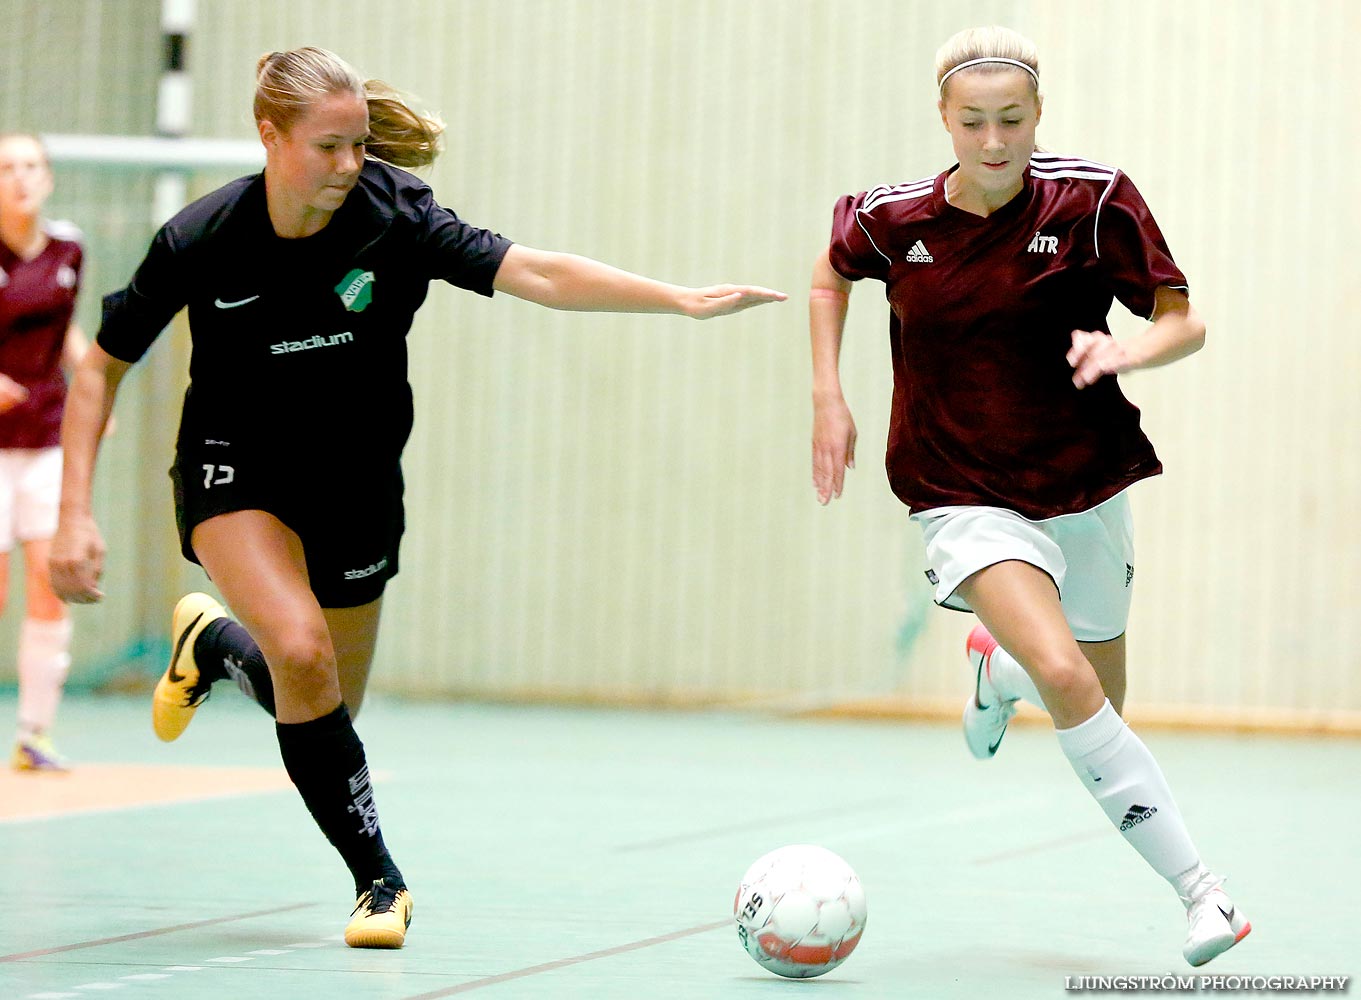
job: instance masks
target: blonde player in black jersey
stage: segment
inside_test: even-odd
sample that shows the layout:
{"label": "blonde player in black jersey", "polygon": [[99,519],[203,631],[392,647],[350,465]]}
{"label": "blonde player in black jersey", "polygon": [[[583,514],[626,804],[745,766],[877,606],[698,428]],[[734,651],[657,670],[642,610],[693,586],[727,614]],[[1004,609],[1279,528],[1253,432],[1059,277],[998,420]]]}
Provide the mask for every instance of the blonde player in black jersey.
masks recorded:
{"label": "blonde player in black jersey", "polygon": [[[1186,960],[1200,966],[1244,938],[1251,926],[1201,860],[1156,761],[1119,715],[1125,691],[1125,638],[1134,562],[1127,488],[1162,469],[1133,408],[1118,389],[1117,373],[1168,364],[1200,349],[1205,329],[1188,300],[1187,285],[1143,199],[1122,171],[1081,158],[1036,151],[1035,135],[1042,111],[1035,47],[1013,31],[994,28],[966,30],[948,41],[937,56],[938,107],[959,163],[938,175],[844,197],[836,206],[831,244],[815,265],[810,305],[814,370],[813,479],[821,503],[839,495],[855,446],[855,425],[841,393],[836,361],[852,281],[871,277],[888,285],[895,393],[887,460],[890,483],[924,531],[930,578],[941,606],[976,613],[981,622],[967,640],[976,686],[963,711],[966,742],[974,756],[989,760],[997,751],[1017,700],[1023,697],[1049,710],[1062,749],[1085,786],[1129,843],[1175,888],[1187,908]],[[1111,338],[1106,314],[1115,298],[1151,325],[1123,343]]]}
{"label": "blonde player in black jersey", "polygon": [[[123,376],[179,308],[188,305],[193,351],[173,474],[183,553],[203,565],[241,623],[205,594],[188,595],[172,619],[174,656],[154,695],[153,723],[162,740],[178,737],[214,681],[231,676],[276,717],[281,756],[310,813],[352,871],[358,900],[344,937],[354,947],[401,947],[412,915],[411,893],[382,840],[365,754],[350,720],[362,702],[375,647],[384,584],[396,573],[403,518],[400,458],[413,418],[404,338],[432,280],[442,279],[487,296],[498,290],[552,308],[715,317],[785,298],[784,293],[748,286],[681,287],[634,275],[582,257],[531,249],[467,224],[435,201],[429,188],[399,168],[433,161],[443,127],[325,50],[306,48],[264,56],[258,64],[254,115],[267,160],[262,174],[232,182],[185,209],[161,229],[128,288],[107,297],[97,343],[75,378],[62,436],[68,455],[52,566],[57,593],[70,602],[97,602],[105,548],[90,507],[97,442]],[[299,444],[289,429],[307,430]]]}

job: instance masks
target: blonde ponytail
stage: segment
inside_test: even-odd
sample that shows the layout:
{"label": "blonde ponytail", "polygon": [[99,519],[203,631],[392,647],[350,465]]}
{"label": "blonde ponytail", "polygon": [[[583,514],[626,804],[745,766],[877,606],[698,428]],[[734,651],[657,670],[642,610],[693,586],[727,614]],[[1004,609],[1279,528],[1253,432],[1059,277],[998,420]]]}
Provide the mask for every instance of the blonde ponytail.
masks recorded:
{"label": "blonde ponytail", "polygon": [[378,80],[363,80],[349,64],[329,50],[308,46],[290,51],[265,53],[256,64],[257,84],[253,109],[256,122],[269,120],[284,134],[318,101],[334,93],[350,93],[367,100],[370,130],[366,154],[402,168],[431,164],[439,154],[444,125],[437,117],[415,112],[397,90]]}
{"label": "blonde ponytail", "polygon": [[394,165],[405,167],[417,167],[431,164],[442,150],[441,139],[446,126],[438,117],[413,110],[396,90],[378,80],[367,80],[364,85],[369,114],[369,138],[366,151],[369,155]]}

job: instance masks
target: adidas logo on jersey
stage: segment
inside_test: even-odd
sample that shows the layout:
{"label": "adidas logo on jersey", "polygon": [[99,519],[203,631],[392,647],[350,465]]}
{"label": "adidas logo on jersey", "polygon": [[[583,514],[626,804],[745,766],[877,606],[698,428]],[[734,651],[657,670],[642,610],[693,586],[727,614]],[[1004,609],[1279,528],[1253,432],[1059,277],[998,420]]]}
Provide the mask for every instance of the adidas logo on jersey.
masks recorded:
{"label": "adidas logo on jersey", "polygon": [[906,262],[928,263],[933,262],[934,258],[927,249],[922,240],[918,239],[908,252],[905,258]]}

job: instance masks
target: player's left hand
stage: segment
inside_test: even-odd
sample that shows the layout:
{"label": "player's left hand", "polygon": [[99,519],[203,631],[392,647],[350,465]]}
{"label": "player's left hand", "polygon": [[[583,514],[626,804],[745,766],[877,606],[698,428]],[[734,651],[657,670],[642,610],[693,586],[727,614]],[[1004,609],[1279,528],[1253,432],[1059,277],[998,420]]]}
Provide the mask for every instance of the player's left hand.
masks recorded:
{"label": "player's left hand", "polygon": [[1122,345],[1112,336],[1103,332],[1074,330],[1072,334],[1072,346],[1066,355],[1068,363],[1074,368],[1073,384],[1080,389],[1093,384],[1105,375],[1113,375],[1129,370],[1133,365],[1133,360]]}
{"label": "player's left hand", "polygon": [[757,286],[731,285],[725,284],[693,289],[693,298],[686,306],[686,315],[698,319],[706,319],[730,314],[771,302],[783,301],[788,298],[786,293]]}
{"label": "player's left hand", "polygon": [[49,563],[49,577],[54,592],[64,602],[78,604],[91,604],[100,602],[105,595],[99,587],[106,549],[102,536],[93,517],[87,515],[59,519],[57,530],[51,544]]}

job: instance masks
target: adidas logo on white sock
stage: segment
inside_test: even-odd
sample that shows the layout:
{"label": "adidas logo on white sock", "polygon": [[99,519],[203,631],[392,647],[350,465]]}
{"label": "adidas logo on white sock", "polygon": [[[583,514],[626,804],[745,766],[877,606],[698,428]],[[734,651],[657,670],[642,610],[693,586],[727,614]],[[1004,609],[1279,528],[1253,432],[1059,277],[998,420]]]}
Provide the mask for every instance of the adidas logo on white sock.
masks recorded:
{"label": "adidas logo on white sock", "polygon": [[1135,803],[1127,811],[1120,825],[1121,832],[1125,832],[1134,826],[1152,817],[1158,811],[1156,807],[1146,807]]}
{"label": "adidas logo on white sock", "polygon": [[929,263],[934,261],[934,257],[928,251],[922,240],[918,239],[906,254],[905,260],[909,262]]}

